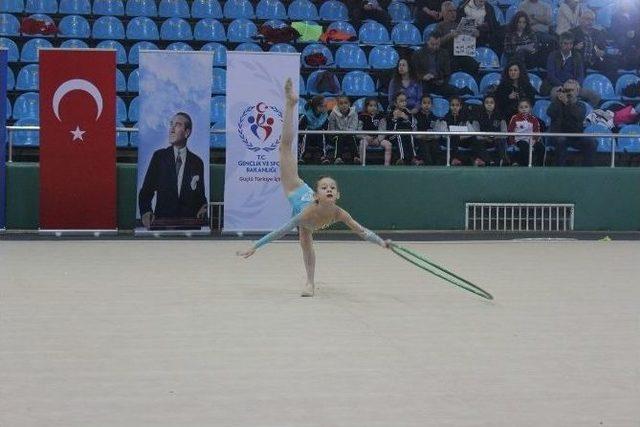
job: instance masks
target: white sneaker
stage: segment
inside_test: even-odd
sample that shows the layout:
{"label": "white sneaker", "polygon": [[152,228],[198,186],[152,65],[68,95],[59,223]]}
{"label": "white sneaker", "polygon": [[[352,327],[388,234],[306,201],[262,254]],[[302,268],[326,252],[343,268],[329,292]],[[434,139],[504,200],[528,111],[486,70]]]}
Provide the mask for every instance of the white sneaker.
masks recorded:
{"label": "white sneaker", "polygon": [[303,289],[302,294],[301,292],[301,297],[313,297],[314,295],[315,288],[314,284],[308,283],[307,283]]}

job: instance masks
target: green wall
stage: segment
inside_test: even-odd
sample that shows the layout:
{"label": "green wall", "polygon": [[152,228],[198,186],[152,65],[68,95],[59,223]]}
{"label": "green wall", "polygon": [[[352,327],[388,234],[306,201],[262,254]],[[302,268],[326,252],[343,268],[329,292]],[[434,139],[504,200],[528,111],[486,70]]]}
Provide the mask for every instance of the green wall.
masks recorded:
{"label": "green wall", "polygon": [[[300,168],[302,177],[311,184],[321,175],[330,175],[337,179],[342,192],[341,205],[351,212],[354,217],[372,229],[418,230],[422,229],[441,230],[464,229],[464,202],[507,202],[576,203],[575,230],[614,230],[619,231],[640,230],[640,168],[447,168],[360,166],[309,166]],[[38,163],[9,163],[7,169],[7,229],[38,229]],[[136,165],[120,164],[117,171],[118,184],[118,223],[120,229],[131,229],[134,223],[135,207]],[[224,165],[211,165],[211,201],[223,200]]]}

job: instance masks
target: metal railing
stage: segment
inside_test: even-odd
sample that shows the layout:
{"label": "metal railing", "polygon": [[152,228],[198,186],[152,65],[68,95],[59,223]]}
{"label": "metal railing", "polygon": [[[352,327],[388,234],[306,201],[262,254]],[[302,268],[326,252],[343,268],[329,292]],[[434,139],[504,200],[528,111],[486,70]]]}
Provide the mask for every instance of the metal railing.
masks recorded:
{"label": "metal railing", "polygon": [[[640,138],[640,134],[591,133],[587,134],[583,133],[579,134],[575,133],[526,133],[504,132],[486,132],[466,131],[462,132],[438,131],[363,131],[313,130],[299,130],[298,134],[321,135],[399,135],[428,136],[446,139],[446,166],[451,166],[451,137],[480,136],[507,138],[512,136],[516,137],[533,137],[546,138],[550,137],[579,138],[611,138],[611,154],[610,167],[614,168],[616,160],[616,147],[618,138]],[[28,131],[39,130],[40,126],[6,126],[9,133],[9,142],[8,147],[9,153],[9,162],[13,162],[13,132],[23,130]],[[128,127],[116,127],[116,132],[122,132],[133,133],[138,132],[138,128]],[[533,145],[529,143],[529,156],[528,167],[532,167],[533,149]],[[211,129],[209,133],[216,134],[226,133],[225,129]]]}

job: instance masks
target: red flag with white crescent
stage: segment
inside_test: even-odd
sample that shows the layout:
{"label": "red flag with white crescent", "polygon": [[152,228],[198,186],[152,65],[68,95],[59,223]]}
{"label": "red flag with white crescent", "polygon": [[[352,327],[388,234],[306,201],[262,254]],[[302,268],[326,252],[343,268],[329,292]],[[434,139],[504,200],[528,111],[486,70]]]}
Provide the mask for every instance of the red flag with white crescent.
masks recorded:
{"label": "red flag with white crescent", "polygon": [[40,229],[70,230],[97,229],[107,230],[116,228],[116,180],[115,133],[116,118],[115,103],[116,95],[115,80],[116,58],[115,51],[101,50],[77,50],[45,49],[40,52]]}

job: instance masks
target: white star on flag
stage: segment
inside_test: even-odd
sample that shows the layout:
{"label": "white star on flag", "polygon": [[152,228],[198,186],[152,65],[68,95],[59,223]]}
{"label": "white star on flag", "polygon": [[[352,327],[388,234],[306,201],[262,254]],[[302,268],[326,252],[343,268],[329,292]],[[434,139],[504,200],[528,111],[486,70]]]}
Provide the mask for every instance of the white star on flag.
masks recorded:
{"label": "white star on flag", "polygon": [[83,138],[83,134],[87,131],[82,131],[79,127],[78,125],[77,125],[75,130],[70,131],[70,132],[73,136],[73,140],[71,141],[76,141],[78,138],[80,141],[84,141]]}

